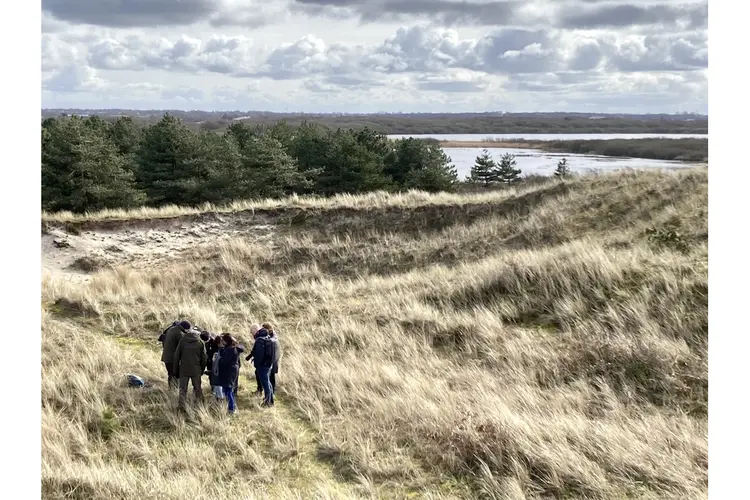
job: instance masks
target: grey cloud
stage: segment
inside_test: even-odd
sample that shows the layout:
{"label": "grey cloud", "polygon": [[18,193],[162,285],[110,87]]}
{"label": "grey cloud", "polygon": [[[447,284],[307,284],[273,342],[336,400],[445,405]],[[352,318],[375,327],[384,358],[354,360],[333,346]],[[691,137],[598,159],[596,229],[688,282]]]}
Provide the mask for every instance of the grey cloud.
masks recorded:
{"label": "grey cloud", "polygon": [[601,46],[595,41],[587,41],[589,42],[579,45],[576,49],[573,56],[569,62],[569,69],[577,71],[591,71],[597,68],[604,58],[604,53]]}
{"label": "grey cloud", "polygon": [[89,49],[88,62],[95,68],[114,70],[141,70],[145,68],[145,63],[141,60],[139,52],[132,50],[128,47],[113,40],[101,40]]}
{"label": "grey cloud", "polygon": [[475,81],[464,81],[458,80],[454,81],[446,80],[438,80],[434,81],[426,80],[422,80],[417,83],[417,87],[421,90],[454,93],[471,93],[484,91],[487,87],[486,83]]}
{"label": "grey cloud", "polygon": [[363,22],[390,21],[412,18],[418,18],[435,20],[446,26],[466,24],[497,25],[509,25],[520,22],[536,22],[546,20],[544,16],[524,14],[520,9],[526,2],[516,0],[473,2],[463,0],[459,1],[445,0],[409,0],[405,1],[391,0],[296,0],[291,9],[313,15],[328,15],[336,18],[357,17]]}
{"label": "grey cloud", "polygon": [[692,29],[705,27],[707,23],[707,2],[676,4],[668,0],[643,2],[625,0],[602,2],[594,0],[573,0],[539,4],[539,8],[527,8],[534,3],[514,0],[497,1],[487,0],[407,0],[403,1],[389,0],[295,0],[292,9],[314,15],[326,15],[338,18],[345,17],[357,17],[363,22],[416,18],[433,20],[446,26],[461,25],[506,26],[541,26],[588,29],[610,27],[628,27],[642,25],[675,24],[683,20]]}
{"label": "grey cloud", "polygon": [[[480,80],[436,80],[434,76],[456,74],[525,75],[585,75],[589,81],[602,71],[629,73],[646,72],[686,72],[703,69],[707,66],[707,36],[705,32],[641,36],[612,33],[567,33],[553,30],[501,28],[477,39],[461,38],[455,30],[415,26],[401,29],[377,46],[328,45],[314,35],[307,35],[292,43],[282,45],[264,56],[258,45],[243,37],[215,36],[202,40],[184,36],[176,40],[150,39],[143,36],[130,36],[119,39],[102,38],[94,32],[85,40],[71,39],[68,46],[63,41],[67,38],[59,35],[43,35],[42,61],[44,71],[57,71],[75,63],[83,63],[97,69],[126,70],[160,69],[166,71],[198,73],[204,72],[244,78],[270,78],[276,80],[308,79],[312,76],[320,78],[311,84],[318,92],[334,88],[366,88],[381,84],[385,79],[394,80],[396,74],[415,74],[420,88],[467,92],[482,85]],[[540,90],[557,83],[531,79],[525,85]],[[87,55],[75,48],[88,45]]]}
{"label": "grey cloud", "polygon": [[659,5],[606,4],[587,8],[564,11],[559,17],[558,23],[561,27],[577,29],[585,29],[609,27],[618,27],[622,28],[637,25],[652,25],[656,24],[671,25],[683,20],[688,21],[691,29],[707,27],[707,3],[699,4],[666,4]]}
{"label": "grey cloud", "polygon": [[608,44],[608,57],[611,68],[617,71],[632,72],[655,71],[685,71],[706,68],[708,64],[707,39],[705,32],[686,35],[666,35],[660,36],[654,35],[646,36],[642,41],[632,40],[619,44]]}
{"label": "grey cloud", "polygon": [[238,74],[253,71],[256,54],[250,41],[243,37],[214,36],[204,41],[184,36],[173,42],[164,39],[147,42],[137,37],[131,36],[123,40],[104,39],[97,42],[89,49],[88,62],[93,68],[116,70],[140,70],[148,68],[170,71],[197,72],[203,71],[224,74]]}
{"label": "grey cloud", "polygon": [[282,20],[286,17],[280,19],[264,14],[238,14],[229,12],[227,13],[222,13],[211,18],[210,23],[211,25],[216,27],[231,26],[241,26],[249,28],[258,28]]}
{"label": "grey cloud", "polygon": [[210,17],[210,25],[215,27],[232,26],[240,26],[248,28],[257,28],[272,24],[280,24],[289,19],[290,12],[286,5],[279,7],[278,2],[263,0],[248,0],[243,4],[224,7]]}
{"label": "grey cloud", "polygon": [[74,92],[92,91],[102,86],[101,81],[97,78],[94,70],[86,66],[78,65],[71,65],[57,71],[47,78],[43,80],[42,85],[44,90],[67,93]]}
{"label": "grey cloud", "polygon": [[644,37],[619,37],[609,34],[592,35],[587,38],[572,38],[558,32],[512,28],[499,29],[478,40],[460,40],[453,30],[430,30],[417,26],[400,31],[362,59],[361,64],[372,70],[385,73],[438,72],[448,68],[459,68],[495,74],[516,74],[576,71],[594,71],[605,66],[614,71],[636,72],[641,71],[683,71],[704,68],[707,64],[707,40],[704,32],[684,35],[652,35]]}
{"label": "grey cloud", "polygon": [[42,0],[42,9],[56,18],[73,23],[115,27],[146,27],[176,25],[188,25],[206,19],[212,14],[217,13],[220,3],[213,0]]}
{"label": "grey cloud", "polygon": [[42,70],[46,72],[51,71],[59,70],[65,67],[72,66],[81,61],[81,57],[75,47],[71,45],[62,42],[48,35],[43,35],[41,38],[42,52],[41,56],[42,62]]}
{"label": "grey cloud", "polygon": [[561,69],[562,57],[558,43],[546,32],[537,30],[534,31],[510,28],[497,31],[482,39],[478,47],[482,62],[481,68],[490,73],[533,73],[550,71]]}
{"label": "grey cloud", "polygon": [[56,33],[65,31],[66,27],[66,23],[56,19],[53,17],[43,12],[41,22],[41,29],[42,33]]}
{"label": "grey cloud", "polygon": [[358,60],[363,55],[358,49],[339,45],[328,46],[320,39],[311,35],[307,35],[292,44],[288,44],[272,51],[266,59],[262,69],[253,75],[268,77],[275,79],[292,79],[306,76],[312,74],[344,74],[356,72],[358,68]]}
{"label": "grey cloud", "polygon": [[427,30],[419,26],[408,28],[402,28],[398,30],[395,36],[390,38],[364,58],[362,64],[378,71],[392,73],[422,71],[437,71],[446,67],[480,66],[480,61],[475,42],[470,40],[461,41],[455,31],[449,30]]}
{"label": "grey cloud", "polygon": [[589,73],[578,74],[572,73],[553,74],[540,75],[511,75],[505,86],[506,91],[516,93],[534,92],[541,99],[579,99],[585,95],[583,99],[602,112],[611,109],[627,109],[633,106],[656,106],[663,110],[666,104],[683,104],[690,101],[701,100],[705,93],[706,75],[662,73],[617,75],[593,75]]}
{"label": "grey cloud", "polygon": [[490,73],[534,73],[562,69],[563,59],[558,40],[553,39],[545,31],[510,28],[500,29],[478,40],[459,40],[457,32],[450,30],[429,30],[419,26],[406,29],[400,29],[396,35],[385,42],[368,56],[363,59],[362,64],[377,71],[390,73],[411,72],[437,72],[447,68],[459,68]]}

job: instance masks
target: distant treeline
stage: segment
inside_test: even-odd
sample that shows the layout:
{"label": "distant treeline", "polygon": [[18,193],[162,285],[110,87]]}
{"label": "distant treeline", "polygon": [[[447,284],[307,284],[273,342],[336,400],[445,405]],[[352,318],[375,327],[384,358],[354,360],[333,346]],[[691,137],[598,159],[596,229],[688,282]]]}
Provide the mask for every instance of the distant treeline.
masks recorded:
{"label": "distant treeline", "polygon": [[414,139],[392,140],[370,128],[332,129],[315,124],[305,123],[295,127],[282,122],[252,126],[235,122],[222,133],[192,132],[178,119],[168,114],[154,124],[143,127],[127,116],[111,122],[97,117],[46,118],[42,123],[42,209],[49,211],[69,210],[79,212],[144,205],[157,206],[172,204],[193,206],[205,203],[224,204],[234,200],[285,196],[293,193],[326,195],[386,190],[420,189],[433,192],[454,190],[458,182],[455,169],[437,141]]}
{"label": "distant treeline", "polygon": [[547,151],[578,154],[590,154],[619,157],[629,157],[699,162],[708,161],[708,139],[693,138],[675,139],[668,139],[648,138],[646,139],[577,140],[553,141],[523,141],[530,145]]}
{"label": "distant treeline", "polygon": [[[186,126],[195,131],[201,130],[223,132],[232,124],[240,121],[249,125],[272,125],[280,121],[296,126],[306,123],[314,123],[333,128],[368,128],[384,134],[498,134],[511,133],[624,133],[703,134],[708,133],[708,117],[696,115],[683,116],[669,115],[600,115],[554,113],[544,114],[525,113],[511,114],[489,113],[423,114],[368,114],[352,115],[316,114],[249,113],[245,116],[240,112],[225,113],[192,111],[169,113],[182,119]],[[89,111],[107,120],[115,120],[118,114],[127,115],[144,124],[152,124],[161,119],[162,112],[144,112],[121,110]],[[62,110],[45,110],[42,116],[59,116]]]}

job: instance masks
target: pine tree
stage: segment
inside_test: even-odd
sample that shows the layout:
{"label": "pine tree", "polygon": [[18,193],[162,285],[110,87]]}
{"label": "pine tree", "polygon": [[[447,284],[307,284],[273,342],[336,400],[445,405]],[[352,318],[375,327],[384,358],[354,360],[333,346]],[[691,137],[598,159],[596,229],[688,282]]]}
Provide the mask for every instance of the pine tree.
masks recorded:
{"label": "pine tree", "polygon": [[250,141],[242,151],[243,163],[243,182],[247,185],[251,186],[255,194],[264,197],[278,197],[295,193],[305,192],[314,186],[311,176],[318,173],[314,170],[300,171],[298,164],[294,157],[288,154],[281,142],[269,134]]}
{"label": "pine tree", "polygon": [[386,154],[385,171],[396,183],[401,188],[424,190],[430,192],[449,191],[453,190],[458,180],[451,158],[446,155],[439,143],[417,138],[404,138],[392,142],[391,150]]}
{"label": "pine tree", "polygon": [[482,184],[486,187],[499,180],[497,168],[497,165],[491,156],[488,150],[484,149],[481,155],[476,158],[475,163],[471,168],[470,181],[474,183]]}
{"label": "pine tree", "polygon": [[390,190],[393,186],[393,180],[384,173],[385,159],[378,141],[366,134],[362,134],[350,129],[339,129],[334,132],[328,133],[326,137],[329,145],[326,152],[325,162],[318,180],[318,190],[326,195],[340,193],[360,193],[381,190]]}
{"label": "pine tree", "polygon": [[557,167],[554,173],[555,176],[559,178],[563,178],[570,175],[570,170],[567,163],[567,159],[563,158],[558,162]]}
{"label": "pine tree", "polygon": [[128,156],[134,156],[137,151],[143,135],[143,128],[134,122],[132,118],[128,116],[124,116],[117,119],[108,130],[107,134],[109,138],[117,147],[121,154]]}
{"label": "pine tree", "polygon": [[494,171],[497,178],[500,182],[508,184],[521,181],[521,169],[515,168],[516,163],[515,156],[509,153],[505,153]]}
{"label": "pine tree", "polygon": [[136,171],[136,178],[139,187],[147,193],[150,202],[157,205],[171,204],[190,205],[201,203],[196,197],[196,189],[205,176],[200,159],[200,138],[188,129],[180,120],[166,113],[159,122],[146,128],[136,156],[138,167]]}
{"label": "pine tree", "polygon": [[106,208],[127,208],[141,204],[145,198],[135,187],[129,158],[120,154],[117,148],[108,138],[104,127],[94,126],[77,117],[46,123],[42,131],[42,163],[41,167],[42,187],[42,207],[47,210],[70,210],[76,212],[99,210]]}

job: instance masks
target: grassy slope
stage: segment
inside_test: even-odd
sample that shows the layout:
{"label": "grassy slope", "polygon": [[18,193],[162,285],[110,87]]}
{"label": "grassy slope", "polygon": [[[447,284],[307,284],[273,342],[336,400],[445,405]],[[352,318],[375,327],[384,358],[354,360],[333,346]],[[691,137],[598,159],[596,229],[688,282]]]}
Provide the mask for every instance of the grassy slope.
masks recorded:
{"label": "grassy slope", "polygon": [[[123,269],[101,273],[84,285],[47,277],[43,289],[43,485],[46,498],[182,498],[186,490],[202,498],[518,498],[543,496],[602,498],[705,498],[707,494],[707,170],[672,173],[634,172],[578,178],[562,186],[553,182],[524,190],[454,198],[446,196],[340,198],[336,201],[296,201],[271,207],[279,232],[271,246],[258,246],[243,237],[200,251],[158,274]],[[166,394],[154,336],[177,313],[209,328],[242,334],[250,322],[268,318],[279,324],[284,347],[278,408],[261,412],[249,393],[252,383],[245,380],[236,422],[208,408],[186,423],[172,412],[174,397]],[[690,253],[653,248],[646,240],[645,228],[679,223]],[[130,391],[118,386],[129,371],[157,381],[154,391]],[[92,215],[87,224],[103,224],[101,215]]]}

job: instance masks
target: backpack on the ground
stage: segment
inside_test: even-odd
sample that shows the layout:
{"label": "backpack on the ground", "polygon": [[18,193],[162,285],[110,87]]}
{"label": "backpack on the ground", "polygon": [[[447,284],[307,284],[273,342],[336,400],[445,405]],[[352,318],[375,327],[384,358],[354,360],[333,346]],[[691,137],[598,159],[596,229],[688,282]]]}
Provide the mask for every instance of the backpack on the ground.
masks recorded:
{"label": "backpack on the ground", "polygon": [[143,378],[133,374],[128,374],[127,376],[128,382],[128,386],[131,387],[135,387],[137,388],[144,387],[146,384]]}

